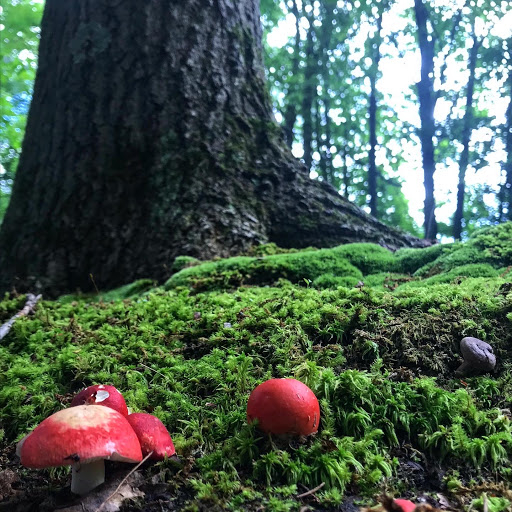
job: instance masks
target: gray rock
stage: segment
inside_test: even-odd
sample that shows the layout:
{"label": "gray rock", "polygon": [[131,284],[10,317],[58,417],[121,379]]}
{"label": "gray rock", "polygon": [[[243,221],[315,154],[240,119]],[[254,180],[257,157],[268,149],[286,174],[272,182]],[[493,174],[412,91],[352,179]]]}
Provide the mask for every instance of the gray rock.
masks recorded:
{"label": "gray rock", "polygon": [[487,343],[477,338],[471,337],[464,337],[461,342],[460,347],[464,361],[455,372],[458,375],[466,376],[477,375],[491,371],[495,368],[496,362],[496,356],[494,355],[492,347]]}

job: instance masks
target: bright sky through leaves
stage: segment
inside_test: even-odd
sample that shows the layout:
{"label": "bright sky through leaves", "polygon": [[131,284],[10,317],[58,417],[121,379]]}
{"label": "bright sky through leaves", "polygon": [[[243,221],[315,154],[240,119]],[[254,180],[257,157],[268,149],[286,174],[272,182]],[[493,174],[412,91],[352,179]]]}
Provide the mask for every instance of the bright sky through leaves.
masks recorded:
{"label": "bright sky through leaves", "polygon": [[[401,57],[395,45],[384,44],[382,50],[383,57],[380,62],[380,70],[382,74],[377,85],[401,119],[417,127],[420,123],[417,102],[408,99],[414,92],[414,85],[420,78],[420,58],[419,49],[414,49],[414,35],[399,32],[397,42],[401,49],[410,47]],[[402,145],[396,140],[396,150],[402,152],[407,163],[402,165],[399,176],[404,180],[402,190],[409,201],[410,213],[420,226],[423,222],[422,211],[424,196],[420,141],[411,141]],[[458,173],[458,163],[452,159],[436,166],[435,182],[437,206],[436,215],[440,221],[449,223],[455,208]],[[490,138],[494,126],[503,123],[508,99],[500,96],[498,92],[503,82],[492,78],[486,82],[487,93],[477,107],[487,109],[493,120],[489,127],[484,127],[474,131],[471,140],[472,144]],[[476,172],[472,167],[467,168],[466,185],[485,184],[497,190],[501,177],[500,163],[505,157],[502,144],[498,141],[493,152],[487,159],[490,164]],[[409,20],[402,14],[413,8],[413,0],[397,0],[391,9],[383,18],[383,34],[384,38],[392,32],[397,32],[405,28]],[[448,61],[445,88],[462,89],[467,83],[467,59],[457,60],[456,56],[451,56]],[[270,46],[283,47],[295,34],[295,17],[289,13],[267,37],[267,42]],[[512,35],[512,10],[505,15],[486,25],[481,19],[476,31],[483,34],[490,30],[492,35],[506,39]],[[358,48],[364,48],[364,43],[373,27],[368,24],[359,26],[359,32],[351,43],[353,49],[354,59],[358,59]],[[438,122],[443,122],[450,113],[450,103],[441,97],[436,107],[435,116]],[[294,155],[301,158],[303,151],[301,143],[295,143],[293,149]],[[495,195],[489,193],[486,202],[493,203],[497,200]],[[378,163],[383,164],[384,152],[377,152]],[[335,121],[340,121],[334,108],[330,116]],[[335,167],[337,163],[336,156],[332,161]],[[360,51],[360,58],[364,57],[364,52]]]}

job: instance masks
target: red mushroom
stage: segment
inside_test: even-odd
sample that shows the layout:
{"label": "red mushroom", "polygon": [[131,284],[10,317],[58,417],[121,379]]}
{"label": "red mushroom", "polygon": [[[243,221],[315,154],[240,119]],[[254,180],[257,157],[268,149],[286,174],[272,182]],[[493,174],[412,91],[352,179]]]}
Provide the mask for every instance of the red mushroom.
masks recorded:
{"label": "red mushroom", "polygon": [[160,419],[150,414],[144,413],[133,413],[127,416],[128,421],[132,427],[138,438],[141,446],[142,454],[144,457],[151,452],[153,452],[149,458],[155,460],[162,460],[175,454],[175,449],[170,434]]}
{"label": "red mushroom", "polygon": [[250,424],[257,419],[259,428],[268,433],[277,434],[287,434],[308,435],[317,431],[320,419],[320,410],[318,400],[309,387],[297,380],[289,378],[269,379],[257,386],[252,392],[249,398],[247,408],[247,419]]}
{"label": "red mushroom", "polygon": [[412,501],[405,499],[393,499],[393,504],[397,507],[394,509],[400,512],[413,512],[416,508],[416,503],[415,505]]}
{"label": "red mushroom", "polygon": [[113,385],[104,385],[103,384],[90,386],[78,393],[73,399],[71,403],[71,407],[88,404],[95,405],[101,405],[109,407],[126,416],[128,415],[128,410],[124,399],[121,393]]}
{"label": "red mushroom", "polygon": [[[414,512],[417,508],[416,504],[411,501],[407,499],[400,499],[402,498],[394,499],[389,496],[384,496],[381,501],[385,511],[390,512]],[[428,507],[424,510],[435,510],[426,505]]]}
{"label": "red mushroom", "polygon": [[17,444],[17,451],[23,466],[31,468],[40,468],[72,465],[71,491],[77,494],[84,494],[104,482],[104,459],[126,462],[138,462],[143,459],[138,438],[127,420],[123,415],[111,408],[93,405],[84,405],[61,410],[47,418],[30,433]]}

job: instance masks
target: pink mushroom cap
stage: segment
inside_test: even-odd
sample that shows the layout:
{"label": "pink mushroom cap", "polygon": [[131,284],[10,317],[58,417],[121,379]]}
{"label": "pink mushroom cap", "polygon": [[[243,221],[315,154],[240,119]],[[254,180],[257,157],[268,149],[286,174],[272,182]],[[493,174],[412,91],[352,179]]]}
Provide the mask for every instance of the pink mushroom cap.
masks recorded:
{"label": "pink mushroom cap", "polygon": [[175,454],[175,447],[168,431],[160,419],[150,414],[144,413],[133,413],[127,416],[127,419],[137,436],[139,440],[142,452],[144,457],[151,452],[153,452],[149,458],[155,460],[162,460]]}
{"label": "pink mushroom cap", "polygon": [[416,504],[409,500],[405,499],[394,499],[393,502],[401,511],[402,512],[413,512],[416,508]]}
{"label": "pink mushroom cap", "polygon": [[93,405],[100,405],[112,408],[123,415],[128,417],[128,410],[124,399],[121,393],[114,386],[101,384],[99,385],[92,385],[81,391],[74,397],[71,403],[71,407],[88,404]]}

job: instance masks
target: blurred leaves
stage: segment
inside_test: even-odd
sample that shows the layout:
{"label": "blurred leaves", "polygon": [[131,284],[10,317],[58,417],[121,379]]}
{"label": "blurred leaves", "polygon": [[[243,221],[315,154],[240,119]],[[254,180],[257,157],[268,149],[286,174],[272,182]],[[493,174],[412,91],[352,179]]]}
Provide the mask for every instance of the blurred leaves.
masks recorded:
{"label": "blurred leaves", "polygon": [[11,0],[3,3],[0,13],[0,74],[1,83],[0,94],[0,161],[3,168],[0,168],[0,220],[7,205],[7,199],[21,151],[21,147],[37,66],[37,52],[39,41],[40,24],[43,7],[43,3],[26,0]]}

